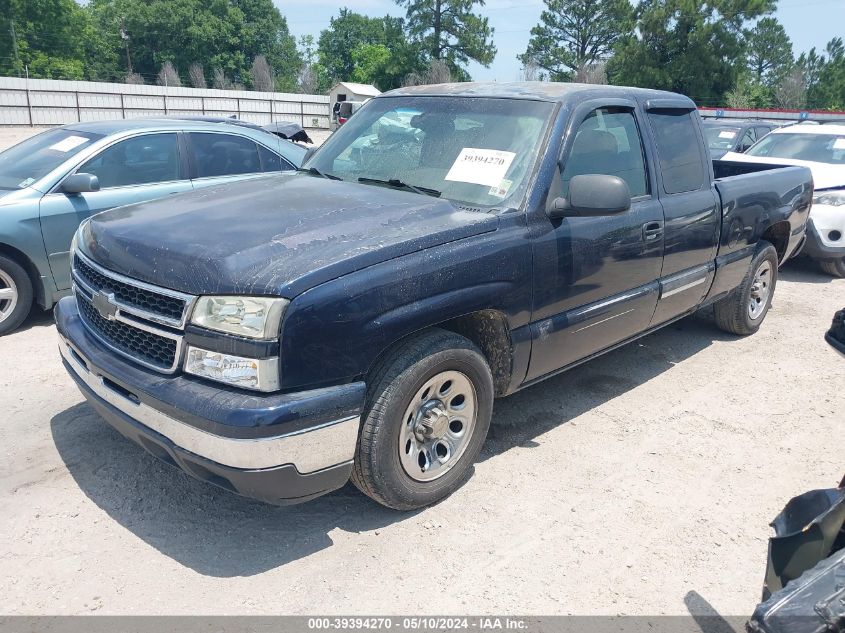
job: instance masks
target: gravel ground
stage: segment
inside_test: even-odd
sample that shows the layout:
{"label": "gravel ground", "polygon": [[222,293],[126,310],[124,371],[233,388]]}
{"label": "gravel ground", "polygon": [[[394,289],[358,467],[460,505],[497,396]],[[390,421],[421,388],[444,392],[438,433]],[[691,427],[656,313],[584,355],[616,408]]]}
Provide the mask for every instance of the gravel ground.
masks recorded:
{"label": "gravel ground", "polygon": [[0,614],[306,614],[310,613],[369,614],[505,613],[526,614],[749,614],[759,598],[771,520],[791,496],[813,488],[834,486],[842,474],[845,363],[822,340],[834,312],[845,304],[845,280],[833,280],[798,261],[783,270],[772,310],[759,334],[746,338],[729,337],[701,319],[686,319],[572,371],[497,402],[490,436],[470,482],[443,503],[417,513],[400,514],[380,507],[351,487],[301,506],[277,508],[244,499],[196,481],[155,460],[107,426],[86,404],[60,365],[51,315],[36,311],[21,330],[0,340],[0,587]]}

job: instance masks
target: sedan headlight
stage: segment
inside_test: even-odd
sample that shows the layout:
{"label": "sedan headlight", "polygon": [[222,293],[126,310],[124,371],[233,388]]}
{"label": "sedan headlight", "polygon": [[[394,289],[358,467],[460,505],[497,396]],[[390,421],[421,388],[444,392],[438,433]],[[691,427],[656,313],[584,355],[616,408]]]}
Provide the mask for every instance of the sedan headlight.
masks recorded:
{"label": "sedan headlight", "polygon": [[814,204],[833,206],[840,206],[845,205],[845,190],[835,190],[831,191],[817,192],[813,199]]}
{"label": "sedan headlight", "polygon": [[278,390],[279,386],[279,357],[264,359],[256,359],[215,352],[195,347],[188,346],[184,367],[185,372],[205,378],[243,388],[268,392]]}
{"label": "sedan headlight", "polygon": [[257,339],[272,339],[278,337],[282,315],[289,302],[285,299],[262,297],[230,296],[202,296],[198,300],[192,314],[191,323],[212,330]]}

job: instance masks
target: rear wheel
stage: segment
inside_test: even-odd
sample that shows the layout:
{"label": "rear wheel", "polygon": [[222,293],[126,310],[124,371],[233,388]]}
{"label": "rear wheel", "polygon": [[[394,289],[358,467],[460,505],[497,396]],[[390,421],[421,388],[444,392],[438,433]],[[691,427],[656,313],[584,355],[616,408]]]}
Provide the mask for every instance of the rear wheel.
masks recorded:
{"label": "rear wheel", "polygon": [[13,331],[24,321],[31,308],[33,297],[32,284],[26,271],[16,262],[6,257],[0,256],[0,336]]}
{"label": "rear wheel", "polygon": [[839,258],[841,259],[827,260],[820,260],[819,263],[823,271],[832,276],[839,278],[845,277],[845,258]]}
{"label": "rear wheel", "polygon": [[486,437],[491,418],[494,388],[490,370],[484,357],[475,345],[463,337],[447,331],[432,330],[409,340],[395,350],[373,374],[355,458],[352,481],[363,492],[385,506],[400,510],[413,510],[432,504],[446,497],[466,481]]}
{"label": "rear wheel", "polygon": [[716,324],[721,329],[737,335],[749,335],[755,333],[760,327],[770,308],[778,277],[778,253],[771,244],[761,242],[761,247],[753,258],[748,271],[741,285],[726,297],[715,303],[714,310]]}

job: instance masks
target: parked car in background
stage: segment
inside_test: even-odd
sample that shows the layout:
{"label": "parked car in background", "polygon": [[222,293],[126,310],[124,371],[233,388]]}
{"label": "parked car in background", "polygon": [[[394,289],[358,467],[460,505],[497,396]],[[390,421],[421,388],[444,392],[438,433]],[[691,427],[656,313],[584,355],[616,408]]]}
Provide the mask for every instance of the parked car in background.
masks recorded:
{"label": "parked car in background", "polygon": [[712,158],[717,159],[729,152],[744,152],[760,139],[779,126],[775,123],[751,120],[731,119],[720,119],[703,119],[703,129]]}
{"label": "parked car in background", "polygon": [[313,154],[300,172],[180,196],[139,204],[95,216],[79,227],[73,248],[74,296],[61,299],[55,311],[63,364],[96,411],[128,437],[167,462],[222,488],[273,503],[300,502],[343,486],[349,480],[385,506],[407,511],[437,502],[460,486],[470,475],[486,437],[495,401],[711,305],[719,328],[742,336],[761,328],[776,289],[778,265],[800,245],[812,194],[812,176],[807,168],[711,161],[694,102],[678,94],[615,86],[540,83],[502,84],[460,83],[406,88],[375,97]]}
{"label": "parked car in background", "polygon": [[824,271],[835,277],[845,277],[845,125],[817,125],[799,124],[773,131],[743,154],[731,153],[724,155],[724,160],[782,165],[799,165],[809,167],[813,174],[815,193],[807,230],[807,239],[801,253],[817,261]]}
{"label": "parked car in background", "polygon": [[331,129],[335,130],[347,122],[366,102],[352,101],[344,101],[337,104],[337,108],[333,115],[331,123]]}
{"label": "parked car in background", "polygon": [[82,220],[95,213],[115,207],[263,174],[293,170],[300,165],[307,150],[257,128],[220,122],[161,119],[82,122],[48,130],[0,153],[0,336],[19,327],[34,302],[47,309],[71,289],[68,249],[73,235]]}

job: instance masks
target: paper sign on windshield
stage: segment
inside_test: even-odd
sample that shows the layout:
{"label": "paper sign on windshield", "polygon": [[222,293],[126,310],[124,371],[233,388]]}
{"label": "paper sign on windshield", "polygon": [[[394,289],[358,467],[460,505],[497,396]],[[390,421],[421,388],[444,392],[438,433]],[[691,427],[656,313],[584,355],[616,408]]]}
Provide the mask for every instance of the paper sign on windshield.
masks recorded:
{"label": "paper sign on windshield", "polygon": [[836,138],[834,141],[833,145],[833,149],[840,150],[845,150],[845,138]]}
{"label": "paper sign on windshield", "polygon": [[52,145],[47,149],[61,152],[67,152],[87,142],[88,138],[77,136],[70,136]]}
{"label": "paper sign on windshield", "polygon": [[515,157],[515,153],[498,150],[471,148],[463,148],[447,174],[444,180],[477,184],[492,187],[499,185],[507,172]]}
{"label": "paper sign on windshield", "polygon": [[723,131],[719,133],[719,137],[722,138],[728,139],[732,139],[736,136],[736,132],[730,131]]}

